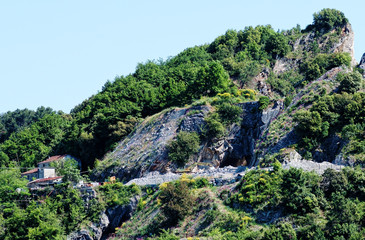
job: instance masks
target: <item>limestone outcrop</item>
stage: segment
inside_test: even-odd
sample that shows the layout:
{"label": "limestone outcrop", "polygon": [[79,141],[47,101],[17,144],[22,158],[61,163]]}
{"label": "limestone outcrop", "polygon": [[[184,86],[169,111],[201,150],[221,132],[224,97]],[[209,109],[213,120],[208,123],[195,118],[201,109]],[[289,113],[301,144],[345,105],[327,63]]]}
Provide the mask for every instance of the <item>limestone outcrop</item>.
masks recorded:
{"label": "limestone outcrop", "polygon": [[[212,109],[207,106],[197,106],[199,107],[181,108],[173,109],[147,119],[138,126],[135,131],[116,148],[101,164],[94,173],[94,179],[103,179],[108,176],[115,176],[127,183],[130,179],[143,177],[154,171],[164,173],[177,170],[177,166],[168,160],[168,154],[166,148],[167,143],[174,138],[179,131],[193,131],[199,133],[205,130],[205,123],[204,118]],[[213,139],[203,142],[198,152],[187,165],[188,168],[194,166],[200,168],[208,167],[241,166],[256,166],[258,163],[255,151],[255,145],[261,134],[269,125],[270,121],[278,115],[283,106],[281,101],[273,103],[267,110],[259,111],[259,102],[247,102],[238,104],[243,110],[242,119],[241,123],[229,126],[226,137],[219,139]]]}

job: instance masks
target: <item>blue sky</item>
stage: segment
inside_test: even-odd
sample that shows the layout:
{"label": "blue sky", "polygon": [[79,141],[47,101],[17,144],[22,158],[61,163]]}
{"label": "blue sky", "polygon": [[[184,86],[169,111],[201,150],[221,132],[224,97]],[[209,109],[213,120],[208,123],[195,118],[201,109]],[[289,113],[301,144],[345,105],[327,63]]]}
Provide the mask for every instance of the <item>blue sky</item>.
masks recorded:
{"label": "blue sky", "polygon": [[52,1],[48,0],[5,0],[0,2],[0,113],[26,108],[35,110],[39,105],[68,112],[75,106],[99,91],[107,80],[112,80],[119,75],[126,75],[134,71],[137,63],[152,59],[166,58],[177,54],[186,48],[210,42],[229,29],[241,30],[246,26],[251,26],[271,24],[274,29],[289,29],[299,24],[303,28],[313,21],[312,14],[324,8],[335,8],[343,12],[350,21],[355,32],[355,55],[358,62],[365,51],[365,29],[362,25],[365,6],[364,1],[330,1],[324,0],[318,1],[264,1],[217,1],[193,0],[175,1],[161,0],[149,1],[109,0],[105,1],[75,0]]}

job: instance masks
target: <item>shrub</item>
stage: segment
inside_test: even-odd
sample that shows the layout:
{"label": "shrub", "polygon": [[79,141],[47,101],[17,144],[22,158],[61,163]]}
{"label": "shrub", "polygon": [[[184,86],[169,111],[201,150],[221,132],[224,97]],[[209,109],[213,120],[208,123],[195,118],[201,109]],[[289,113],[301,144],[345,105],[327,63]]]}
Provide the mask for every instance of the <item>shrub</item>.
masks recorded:
{"label": "shrub", "polygon": [[319,54],[314,58],[309,59],[300,66],[301,71],[305,76],[307,80],[315,80],[327,71],[335,67],[338,67],[343,65],[348,66],[350,66],[351,62],[351,56],[347,53],[334,53],[330,54]]}
{"label": "shrub", "polygon": [[314,173],[305,172],[301,169],[290,168],[288,171],[283,172],[282,180],[283,180],[280,187],[282,191],[283,201],[285,207],[288,212],[302,214],[308,213],[316,211],[319,205],[317,197],[314,193],[319,189],[320,177]]}
{"label": "shrub", "polygon": [[234,123],[238,123],[240,119],[240,115],[241,115],[243,111],[242,108],[236,105],[229,103],[225,102],[217,106],[217,111],[220,117],[220,118],[223,122],[226,125]]}
{"label": "shrub", "polygon": [[256,99],[256,95],[257,95],[256,91],[252,89],[240,89],[237,91],[237,95],[240,96],[244,97],[246,99],[254,100]]}
{"label": "shrub", "polygon": [[137,185],[133,185],[126,186],[119,182],[108,184],[107,184],[103,186],[100,186],[98,190],[101,194],[102,198],[105,202],[108,207],[119,205],[124,205],[130,202],[129,201],[129,200],[133,195],[140,194],[141,190],[140,189]]}
{"label": "shrub", "polygon": [[292,103],[293,97],[294,96],[290,95],[286,97],[285,96],[284,102],[284,106],[287,107]]}
{"label": "shrub", "polygon": [[188,161],[192,154],[196,153],[198,151],[200,140],[199,141],[199,136],[194,132],[190,133],[188,132],[182,131],[177,134],[176,139],[170,142],[167,146],[169,159],[179,165],[183,165]]}
{"label": "shrub", "polygon": [[306,136],[314,138],[322,137],[326,137],[328,134],[328,130],[329,126],[328,122],[322,122],[322,119],[320,114],[316,111],[310,112],[311,111],[301,110],[294,115],[294,120],[299,124],[296,126],[296,130],[300,133]]}
{"label": "shrub", "polygon": [[260,103],[259,109],[262,110],[266,109],[268,106],[270,102],[270,99],[266,96],[261,96],[259,99],[259,105]]}
{"label": "shrub", "polygon": [[274,204],[274,205],[278,203],[280,198],[280,190],[279,188],[281,180],[281,173],[278,171],[274,171],[256,170],[248,172],[243,178],[238,186],[239,188],[239,193],[232,196],[232,200],[237,203],[242,204],[249,204],[254,207],[256,207],[270,203]]}
{"label": "shrub", "polygon": [[167,183],[165,187],[161,188],[161,192],[159,197],[161,204],[160,208],[163,214],[166,218],[167,223],[173,225],[177,224],[178,221],[183,219],[187,215],[191,212],[194,201],[194,196],[190,193],[189,188],[187,183],[183,181],[179,181],[175,182],[171,182]]}
{"label": "shrub", "polygon": [[296,240],[297,238],[296,233],[291,224],[289,223],[283,223],[283,222],[275,226],[273,226],[268,229],[264,234],[263,240],[273,240],[271,239],[282,240],[287,239]]}
{"label": "shrub", "polygon": [[208,180],[208,179],[202,177],[198,177],[194,179],[190,182],[190,185],[194,188],[201,188],[209,186],[210,184]]}
{"label": "shrub", "polygon": [[352,94],[356,92],[361,89],[363,80],[363,78],[361,74],[357,72],[350,72],[352,73],[338,74],[336,79],[340,82],[339,90],[342,92],[352,93]]}
{"label": "shrub", "polygon": [[222,123],[218,113],[214,112],[215,113],[212,113],[204,119],[207,124],[206,135],[206,137],[211,138],[215,138],[213,137],[219,138],[224,136],[225,132],[225,128]]}

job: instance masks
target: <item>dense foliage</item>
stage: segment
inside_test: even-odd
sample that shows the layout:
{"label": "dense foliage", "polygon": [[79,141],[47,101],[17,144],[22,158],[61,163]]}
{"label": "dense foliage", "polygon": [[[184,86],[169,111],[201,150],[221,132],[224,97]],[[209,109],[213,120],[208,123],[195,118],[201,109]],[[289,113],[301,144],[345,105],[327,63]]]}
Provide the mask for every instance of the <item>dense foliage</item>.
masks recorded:
{"label": "dense foliage", "polygon": [[26,185],[27,180],[20,178],[20,172],[17,170],[1,170],[0,175],[0,239],[7,239],[11,240],[20,239],[66,239],[66,236],[84,226],[88,226],[91,222],[98,223],[100,220],[100,213],[108,207],[127,204],[132,196],[140,194],[140,188],[135,185],[125,186],[120,183],[110,183],[96,188],[98,195],[94,199],[86,192],[74,187],[67,182],[57,185],[53,188],[48,188],[29,191]]}
{"label": "dense foliage", "polygon": [[13,112],[9,111],[6,113],[0,114],[0,143],[1,143],[8,139],[12,133],[13,133],[17,132],[21,130],[42,118],[47,114],[51,114],[54,111],[50,108],[46,108],[42,106],[43,107],[39,107],[36,111],[25,109],[22,110],[18,109],[14,111]]}
{"label": "dense foliage", "polygon": [[109,207],[112,207],[118,205],[124,205],[130,202],[129,201],[129,200],[132,196],[137,195],[140,193],[140,188],[136,185],[132,185],[126,186],[119,182],[115,182],[117,183],[112,183],[104,185],[99,187],[98,191],[104,200],[106,205]]}
{"label": "dense foliage", "polygon": [[[14,133],[5,141],[0,146],[0,152],[3,152],[0,156],[0,164],[4,164],[6,166],[14,165],[16,163],[23,167],[32,167],[52,154],[64,138],[69,128],[70,122],[67,116],[68,115],[52,113],[46,115],[34,123],[20,131]],[[8,159],[8,161],[4,161],[4,159]]]}
{"label": "dense foliage", "polygon": [[312,25],[310,25],[310,29],[315,29],[313,30],[317,31],[327,32],[335,28],[341,27],[348,23],[348,20],[342,12],[338,10],[334,9],[324,8],[326,9],[323,9],[319,12],[313,14],[314,20]]}
{"label": "dense foliage", "polygon": [[[365,176],[364,170],[359,168],[345,168],[341,171],[327,169],[322,176],[315,173],[292,168],[287,170],[282,169],[280,163],[276,161],[272,170],[263,169],[251,170],[244,175],[237,185],[215,187],[205,184],[197,188],[194,180],[183,175],[178,181],[161,184],[158,190],[151,191],[147,190],[142,202],[144,207],[137,212],[135,218],[128,221],[117,230],[117,239],[144,238],[152,235],[156,236],[148,239],[176,239],[194,237],[213,239],[353,239],[363,239],[365,235],[365,226],[363,220],[365,216],[365,200],[364,196]],[[162,214],[157,214],[160,210]]]}
{"label": "dense foliage", "polygon": [[[302,136],[302,146],[307,151],[313,151],[320,143],[324,138],[332,134],[338,134],[345,140],[349,142],[343,150],[344,155],[350,154],[355,155],[354,161],[361,165],[365,161],[364,154],[365,147],[363,138],[364,136],[364,120],[365,94],[360,92],[353,94],[349,94],[345,92],[339,94],[326,95],[318,99],[309,110],[301,110],[296,113],[294,119],[298,124],[296,128],[297,132]],[[353,74],[349,73],[350,78]]]}

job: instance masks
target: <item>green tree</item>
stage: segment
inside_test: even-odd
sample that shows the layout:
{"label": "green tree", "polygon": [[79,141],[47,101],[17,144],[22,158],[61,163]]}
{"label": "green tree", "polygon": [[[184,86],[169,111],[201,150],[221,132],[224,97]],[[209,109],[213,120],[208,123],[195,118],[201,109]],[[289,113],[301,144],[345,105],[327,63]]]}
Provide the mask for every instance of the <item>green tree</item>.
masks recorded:
{"label": "green tree", "polygon": [[320,178],[318,175],[311,173],[306,173],[301,169],[291,168],[288,170],[283,172],[281,187],[283,199],[282,200],[288,212],[302,214],[306,213],[315,212],[318,208],[319,204],[317,196],[313,193],[320,192],[314,190],[319,189]]}
{"label": "green tree", "polygon": [[226,92],[231,82],[230,83],[229,77],[227,73],[219,62],[213,61],[215,62],[209,62],[208,65],[201,69],[198,73],[197,81],[195,82],[193,86],[195,90],[194,92],[198,93],[198,96],[205,95],[210,96],[214,96],[218,93]]}
{"label": "green tree", "polygon": [[334,28],[341,27],[347,23],[348,23],[348,20],[342,12],[335,9],[326,8],[324,9],[323,9],[319,12],[313,14],[314,21],[313,22],[313,26],[315,30],[320,32],[321,31],[327,32],[333,29]]}
{"label": "green tree", "polygon": [[269,53],[271,54],[274,59],[278,57],[284,57],[290,50],[290,45],[289,47],[287,36],[286,38],[283,34],[277,33],[273,33],[268,39],[265,46],[265,50]]}
{"label": "green tree", "polygon": [[328,122],[323,123],[322,120],[321,116],[318,112],[314,111],[313,112],[304,110],[300,110],[295,114],[294,119],[298,124],[296,128],[299,132],[307,136],[315,138],[320,137],[326,137],[328,134],[328,130],[329,126]]}
{"label": "green tree", "polygon": [[295,231],[290,223],[281,223],[277,225],[279,226],[273,226],[266,230],[264,234],[263,240],[285,240],[289,239],[296,240],[297,238],[296,232]]}
{"label": "green tree", "polygon": [[68,157],[67,156],[65,160],[57,161],[52,163],[53,167],[55,167],[57,175],[62,177],[62,182],[67,183],[72,183],[74,184],[79,182],[82,178],[79,168],[78,162],[74,159]]}
{"label": "green tree", "polygon": [[211,138],[215,138],[213,137],[219,138],[223,137],[226,131],[226,130],[218,113],[216,112],[214,112],[210,114],[204,119],[207,125],[206,126],[205,132],[206,137]]}
{"label": "green tree", "polygon": [[175,182],[171,182],[166,184],[166,186],[162,187],[159,197],[161,204],[160,208],[162,212],[166,218],[169,224],[174,225],[178,223],[178,221],[184,219],[186,215],[187,215],[192,211],[192,207],[194,203],[194,198],[190,191],[188,186],[185,181],[179,181]]}
{"label": "green tree", "polygon": [[343,172],[338,172],[330,168],[325,170],[321,183],[321,187],[323,190],[324,194],[328,197],[330,197],[333,193],[337,192],[341,194],[346,195],[347,190],[348,186],[349,188],[347,178]]}
{"label": "green tree", "polygon": [[3,204],[14,204],[14,202],[18,200],[22,200],[27,196],[29,195],[28,189],[26,185],[28,181],[25,179],[21,178],[20,172],[16,169],[11,169],[7,170],[4,170],[0,171],[0,203]]}

